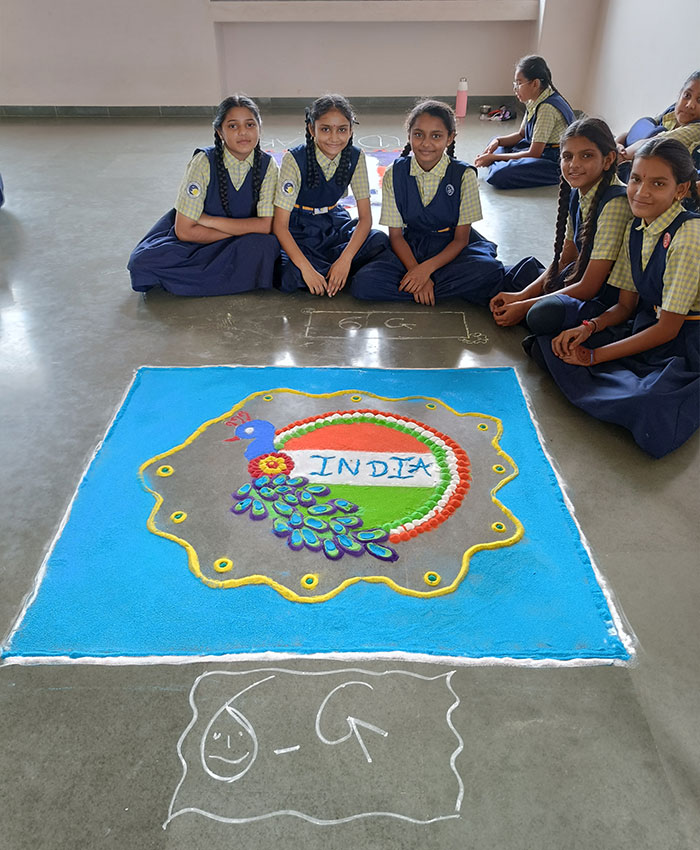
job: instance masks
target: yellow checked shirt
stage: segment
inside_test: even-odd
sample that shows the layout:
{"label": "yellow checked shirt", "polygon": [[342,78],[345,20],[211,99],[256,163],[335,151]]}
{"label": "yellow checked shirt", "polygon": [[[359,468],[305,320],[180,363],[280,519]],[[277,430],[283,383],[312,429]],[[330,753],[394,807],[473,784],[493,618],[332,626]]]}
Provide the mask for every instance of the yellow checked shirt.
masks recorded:
{"label": "yellow checked shirt", "polygon": [[657,138],[675,139],[685,146],[692,155],[693,152],[700,143],[700,122],[683,125],[679,124],[674,113],[672,112],[660,117],[660,121],[667,130],[656,137]]}
{"label": "yellow checked shirt", "polygon": [[[550,104],[543,104],[537,111],[537,116],[533,129],[531,141],[558,145],[561,136],[568,125],[562,113],[554,106]],[[526,112],[520,129],[524,133],[526,125],[539,105],[555,92],[551,87],[547,87],[535,100],[526,102]]]}
{"label": "yellow checked shirt", "polygon": [[[277,183],[274,205],[290,212],[294,209],[301,186],[301,173],[292,153],[286,152],[283,158]],[[356,201],[370,198],[369,181],[365,154],[361,151],[349,184]],[[338,154],[334,159],[330,159],[315,145],[316,159],[323,173],[326,180],[330,180],[336,172],[342,154]]]}
{"label": "yellow checked shirt", "polygon": [[[608,201],[603,208],[598,218],[590,260],[616,260],[619,254],[622,241],[628,223],[633,217],[626,194]],[[579,201],[582,221],[585,222],[590,210],[591,204],[600,183],[600,179],[586,194],[580,194]],[[567,218],[567,224],[565,238],[570,241],[574,241],[574,227],[571,214]],[[611,185],[625,185],[616,177],[612,180]]]}
{"label": "yellow checked shirt", "polygon": [[[432,201],[451,161],[445,152],[438,163],[427,173],[418,164],[414,157],[410,157],[410,175],[416,178],[419,194],[424,207]],[[460,189],[460,202],[458,226],[481,220],[482,216],[477,177],[472,168],[467,168],[462,177]],[[382,208],[379,224],[396,228],[404,228],[405,224],[397,208],[393,187],[393,163],[385,172],[382,184]]]}
{"label": "yellow checked shirt", "polygon": [[[668,248],[664,276],[661,308],[669,312],[684,315],[691,311],[700,311],[700,219],[692,219],[683,223],[674,236]],[[642,267],[645,268],[659,237],[663,238],[663,232],[683,209],[679,202],[674,202],[670,208],[646,227],[643,223],[638,227],[643,231],[642,248]],[[630,221],[626,228],[620,255],[611,272],[608,283],[618,288],[636,292],[632,276],[629,251],[629,235],[634,221]]]}
{"label": "yellow checked shirt", "polygon": [[[183,215],[197,221],[203,213],[205,200],[210,180],[210,167],[208,158],[204,152],[200,152],[190,161],[183,178],[174,208]],[[273,199],[277,181],[278,169],[276,162],[271,159],[261,185],[257,209],[257,217],[271,217],[274,213]],[[241,162],[224,147],[224,164],[235,189],[239,190],[252,167],[254,158],[254,152]]]}

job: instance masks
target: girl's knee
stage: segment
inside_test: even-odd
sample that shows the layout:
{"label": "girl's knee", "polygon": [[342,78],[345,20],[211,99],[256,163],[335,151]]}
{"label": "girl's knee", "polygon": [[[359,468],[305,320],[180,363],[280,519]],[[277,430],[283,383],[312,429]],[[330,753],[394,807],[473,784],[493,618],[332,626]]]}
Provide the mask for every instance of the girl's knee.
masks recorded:
{"label": "girl's knee", "polygon": [[533,334],[540,335],[551,335],[561,332],[565,316],[565,305],[558,296],[553,295],[538,302],[530,308],[526,316],[526,323]]}

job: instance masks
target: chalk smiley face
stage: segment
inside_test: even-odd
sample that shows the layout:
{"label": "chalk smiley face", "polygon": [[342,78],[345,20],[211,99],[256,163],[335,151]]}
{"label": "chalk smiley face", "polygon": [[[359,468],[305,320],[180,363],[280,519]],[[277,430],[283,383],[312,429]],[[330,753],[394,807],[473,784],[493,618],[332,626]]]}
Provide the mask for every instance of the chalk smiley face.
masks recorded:
{"label": "chalk smiley face", "polygon": [[200,753],[203,768],[209,776],[220,781],[233,782],[239,779],[252,767],[258,752],[258,743],[254,728],[248,719],[238,710],[231,705],[235,697],[222,705],[210,720],[202,737]]}

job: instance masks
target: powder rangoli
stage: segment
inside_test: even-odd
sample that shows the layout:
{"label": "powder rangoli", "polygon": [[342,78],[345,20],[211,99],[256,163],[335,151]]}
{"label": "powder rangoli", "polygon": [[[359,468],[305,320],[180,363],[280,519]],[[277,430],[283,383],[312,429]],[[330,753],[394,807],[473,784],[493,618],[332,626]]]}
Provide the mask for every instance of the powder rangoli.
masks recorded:
{"label": "powder rangoli", "polygon": [[458,413],[438,399],[421,396],[393,399],[354,389],[318,395],[287,389],[272,389],[251,394],[219,417],[204,423],[184,442],[143,463],[141,477],[157,501],[148,521],[148,529],[185,547],[191,571],[211,588],[228,588],[264,583],[294,602],[324,602],[358,581],[384,584],[400,593],[423,598],[453,592],[467,574],[473,552],[513,545],[523,536],[523,526],[496,497],[496,492],[518,474],[516,464],[498,447],[503,425],[498,418],[477,412]]}

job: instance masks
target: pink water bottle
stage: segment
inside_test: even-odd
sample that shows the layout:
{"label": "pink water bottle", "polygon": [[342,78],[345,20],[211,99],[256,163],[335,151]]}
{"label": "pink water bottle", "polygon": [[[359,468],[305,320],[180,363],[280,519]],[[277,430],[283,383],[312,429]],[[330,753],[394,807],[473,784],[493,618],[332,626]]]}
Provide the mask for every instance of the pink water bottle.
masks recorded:
{"label": "pink water bottle", "polygon": [[462,118],[466,116],[468,99],[468,82],[466,77],[461,77],[457,89],[455,113],[457,117]]}

